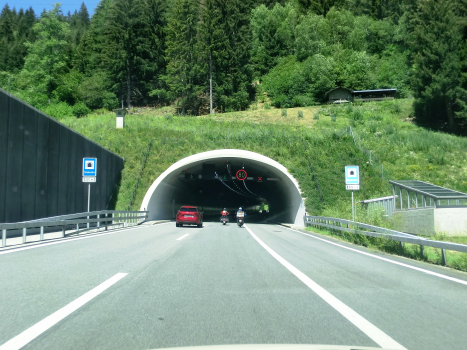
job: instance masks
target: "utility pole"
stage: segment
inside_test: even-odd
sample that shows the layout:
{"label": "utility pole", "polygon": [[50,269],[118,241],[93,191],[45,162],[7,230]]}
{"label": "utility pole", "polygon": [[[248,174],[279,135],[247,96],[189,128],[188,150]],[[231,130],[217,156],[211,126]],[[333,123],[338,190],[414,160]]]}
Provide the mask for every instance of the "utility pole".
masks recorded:
{"label": "utility pole", "polygon": [[212,62],[211,51],[210,54],[210,114],[213,114],[213,107],[212,90]]}

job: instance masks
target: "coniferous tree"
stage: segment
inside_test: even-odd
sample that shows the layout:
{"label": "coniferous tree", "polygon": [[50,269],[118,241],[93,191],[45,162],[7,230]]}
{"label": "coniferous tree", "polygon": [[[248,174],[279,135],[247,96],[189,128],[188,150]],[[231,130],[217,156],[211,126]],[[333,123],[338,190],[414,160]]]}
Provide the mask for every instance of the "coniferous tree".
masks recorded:
{"label": "coniferous tree", "polygon": [[8,71],[12,68],[10,63],[11,51],[11,46],[14,45],[14,24],[16,19],[15,16],[7,4],[6,4],[2,11],[0,15],[0,70],[4,71]]}
{"label": "coniferous tree", "polygon": [[199,80],[200,70],[197,49],[198,47],[197,28],[199,17],[199,7],[196,2],[189,0],[175,0],[168,15],[166,49],[167,68],[166,73],[165,80],[174,98],[179,100],[179,105],[183,114],[189,110],[197,112],[199,102],[197,97],[204,87],[199,85]]}
{"label": "coniferous tree", "polygon": [[462,68],[462,36],[461,27],[458,20],[456,1],[452,0],[427,0],[419,2],[410,24],[413,30],[410,34],[409,42],[412,48],[412,54],[413,70],[411,78],[413,92],[416,99],[416,111],[421,120],[431,123],[447,123],[450,131],[454,131],[456,114],[460,117],[465,117],[465,110],[466,90],[461,87],[461,77],[460,72]]}
{"label": "coniferous tree", "polygon": [[222,6],[220,11],[221,15],[220,21],[222,30],[224,31],[227,41],[225,45],[226,53],[223,59],[217,61],[217,79],[222,84],[218,84],[216,93],[222,108],[243,109],[249,105],[249,101],[253,94],[252,82],[253,78],[252,69],[250,61],[251,38],[250,21],[250,14],[256,2],[252,0],[247,1],[235,0],[230,1],[220,2]]}

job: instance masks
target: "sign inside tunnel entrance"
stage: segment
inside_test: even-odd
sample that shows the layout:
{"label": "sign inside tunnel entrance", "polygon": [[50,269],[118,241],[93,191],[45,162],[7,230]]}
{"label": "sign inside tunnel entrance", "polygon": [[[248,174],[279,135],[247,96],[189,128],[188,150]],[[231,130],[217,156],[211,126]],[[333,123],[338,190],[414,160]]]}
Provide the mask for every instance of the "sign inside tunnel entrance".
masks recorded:
{"label": "sign inside tunnel entrance", "polygon": [[245,170],[241,169],[237,171],[236,176],[237,179],[242,181],[246,179],[247,177],[247,172]]}

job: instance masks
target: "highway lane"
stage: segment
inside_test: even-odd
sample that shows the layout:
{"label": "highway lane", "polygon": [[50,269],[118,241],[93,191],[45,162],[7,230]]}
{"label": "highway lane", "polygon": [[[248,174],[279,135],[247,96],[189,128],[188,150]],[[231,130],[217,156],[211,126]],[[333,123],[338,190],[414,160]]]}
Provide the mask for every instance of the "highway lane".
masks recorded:
{"label": "highway lane", "polygon": [[[224,226],[217,223],[208,223],[201,229],[190,227],[176,228],[174,223],[146,227],[8,254],[0,255],[1,274],[0,285],[6,303],[0,303],[0,314],[3,322],[0,328],[0,344],[4,343],[118,273],[128,273],[123,278],[29,343],[23,348],[72,349],[88,348],[101,349],[137,349],[195,345],[254,343],[290,343],[345,344],[373,346],[377,344],[302,282],[270,255],[245,228],[239,228],[232,224]],[[275,225],[249,224],[249,228],[260,240],[314,281],[397,342],[409,349],[464,349],[467,340],[462,328],[466,325],[466,286],[357,253]],[[398,258],[390,258],[455,276],[467,280],[465,274]]]}

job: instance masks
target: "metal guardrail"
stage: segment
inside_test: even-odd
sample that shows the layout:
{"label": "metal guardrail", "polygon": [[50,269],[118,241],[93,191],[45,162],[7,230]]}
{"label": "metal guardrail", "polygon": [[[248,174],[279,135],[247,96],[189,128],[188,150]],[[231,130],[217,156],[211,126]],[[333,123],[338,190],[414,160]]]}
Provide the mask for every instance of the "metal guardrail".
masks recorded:
{"label": "metal guardrail", "polygon": [[446,250],[449,250],[467,253],[467,245],[458,244],[449,242],[437,241],[432,240],[422,237],[415,236],[405,233],[384,228],[337,218],[313,216],[304,216],[304,222],[305,226],[325,227],[335,230],[357,234],[375,237],[388,239],[400,242],[402,247],[404,243],[416,244],[420,246],[420,250],[422,255],[424,254],[424,247],[428,246],[441,249],[442,253],[442,264],[446,266]]}
{"label": "metal guardrail", "polygon": [[67,227],[73,225],[76,229],[75,234],[81,230],[80,225],[86,224],[86,229],[89,229],[91,224],[95,224],[95,228],[99,228],[104,227],[106,231],[109,226],[114,226],[121,225],[125,226],[130,225],[137,225],[143,222],[148,218],[148,211],[119,211],[105,210],[74,214],[52,217],[29,221],[14,223],[0,223],[0,229],[2,232],[2,247],[6,246],[7,230],[22,230],[23,243],[27,243],[27,230],[33,228],[40,228],[40,241],[44,240],[44,227],[62,227],[62,237],[66,236]]}

